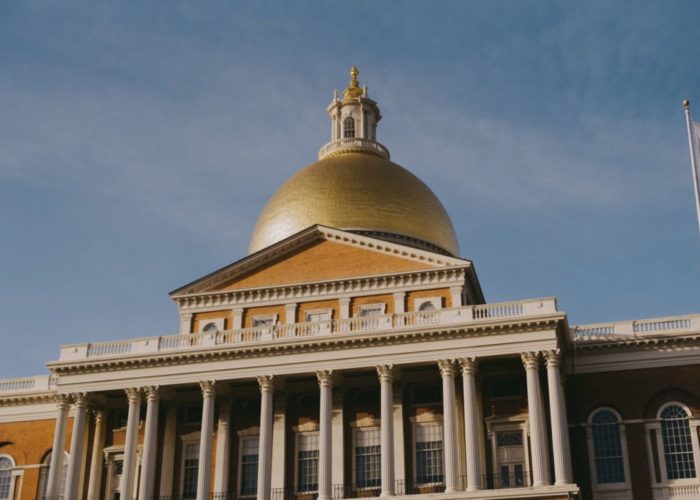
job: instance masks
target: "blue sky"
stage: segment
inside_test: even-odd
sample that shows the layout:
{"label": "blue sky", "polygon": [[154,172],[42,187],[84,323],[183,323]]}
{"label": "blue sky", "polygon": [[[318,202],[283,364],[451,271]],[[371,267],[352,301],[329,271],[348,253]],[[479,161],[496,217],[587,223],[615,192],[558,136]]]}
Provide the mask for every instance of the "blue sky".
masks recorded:
{"label": "blue sky", "polygon": [[474,260],[488,302],[555,295],[574,324],[700,312],[700,238],[695,217],[682,98],[695,99],[700,120],[700,3],[693,1],[639,2],[606,1],[356,2],[0,2],[0,331],[4,342],[0,378],[45,373],[44,362],[57,358],[59,344],[177,333],[177,313],[166,292],[244,256],[256,217],[270,195],[298,169],[312,162],[331,130],[324,111],[334,89],[345,87],[349,65],[356,64],[384,116],[377,133],[396,161],[421,177],[443,201],[455,224],[464,257]]}

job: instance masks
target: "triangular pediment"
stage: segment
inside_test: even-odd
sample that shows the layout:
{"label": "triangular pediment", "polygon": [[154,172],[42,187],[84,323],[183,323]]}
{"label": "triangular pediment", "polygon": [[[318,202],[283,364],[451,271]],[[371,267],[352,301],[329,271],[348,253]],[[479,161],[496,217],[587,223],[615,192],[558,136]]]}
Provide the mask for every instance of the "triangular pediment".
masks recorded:
{"label": "triangular pediment", "polygon": [[172,296],[295,284],[400,273],[469,264],[467,261],[374,238],[322,226],[314,226],[295,235],[171,292]]}

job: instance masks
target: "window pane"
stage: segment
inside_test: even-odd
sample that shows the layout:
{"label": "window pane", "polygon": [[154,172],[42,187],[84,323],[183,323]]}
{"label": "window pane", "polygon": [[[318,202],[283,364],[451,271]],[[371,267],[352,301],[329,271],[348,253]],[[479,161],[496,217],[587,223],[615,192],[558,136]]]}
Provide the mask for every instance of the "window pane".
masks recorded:
{"label": "window pane", "polygon": [[675,479],[696,478],[694,459],[688,416],[683,408],[677,405],[671,405],[663,410],[661,415],[662,421],[662,431],[665,461],[669,480]]}
{"label": "window pane", "polygon": [[8,499],[10,496],[11,470],[13,465],[10,459],[6,457],[0,457],[0,499]]}
{"label": "window pane", "polygon": [[443,435],[442,424],[423,426],[416,427],[416,484],[418,485],[443,482]]}
{"label": "window pane", "polygon": [[183,473],[183,499],[185,500],[196,499],[198,478],[199,444],[191,443],[185,446]]}
{"label": "window pane", "polygon": [[592,417],[592,431],[594,450],[594,456],[597,482],[600,484],[617,483],[625,482],[624,470],[624,466],[618,418],[611,411],[605,410],[600,410]]}
{"label": "window pane", "polygon": [[298,435],[297,476],[297,492],[313,492],[318,490],[318,462],[319,458],[318,443],[318,433],[308,433]]}
{"label": "window pane", "polygon": [[241,464],[240,495],[253,496],[257,494],[258,457],[258,452],[259,440],[256,436],[255,438],[246,438],[241,441]]}
{"label": "window pane", "polygon": [[380,431],[377,429],[356,429],[355,436],[355,446],[356,487],[361,488],[377,487],[381,486],[381,462]]}

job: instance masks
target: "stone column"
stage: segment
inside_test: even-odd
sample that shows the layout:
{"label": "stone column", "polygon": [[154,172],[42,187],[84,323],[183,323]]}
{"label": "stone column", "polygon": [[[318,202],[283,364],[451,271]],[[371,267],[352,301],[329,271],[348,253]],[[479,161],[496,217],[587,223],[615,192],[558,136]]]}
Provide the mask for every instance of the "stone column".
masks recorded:
{"label": "stone column", "polygon": [[340,319],[350,319],[350,298],[339,298],[339,313]]}
{"label": "stone column", "polygon": [[547,461],[546,432],[544,414],[542,407],[541,394],[539,375],[539,353],[522,353],[521,356],[526,372],[529,420],[532,464],[532,472],[533,482],[532,486],[537,487],[542,486],[547,484],[546,477],[547,477],[546,468]]}
{"label": "stone column", "polygon": [[332,496],[332,470],[331,466],[332,456],[332,370],[318,370],[316,373],[318,380],[320,389],[319,448],[319,468],[318,475],[319,479],[318,488],[318,500],[331,500]]}
{"label": "stone column", "polygon": [[215,392],[215,381],[201,381],[200,385],[202,392],[203,400],[201,424],[197,490],[197,499],[209,500],[210,492],[211,451],[213,432]]}
{"label": "stone column", "polygon": [[455,372],[453,360],[439,360],[438,365],[442,377],[443,395],[444,464],[445,493],[452,493],[458,491],[458,474],[457,451],[456,413],[455,379]]}
{"label": "stone column", "polygon": [[397,292],[393,294],[394,302],[394,314],[401,314],[405,312],[405,302],[406,292]]}
{"label": "stone column", "polygon": [[128,414],[125,445],[123,464],[123,469],[120,486],[120,500],[130,500],[133,493],[133,489],[135,472],[137,449],[138,427],[140,418],[141,392],[139,388],[129,388],[125,390],[128,398]]}
{"label": "stone column", "polygon": [[142,465],[138,496],[139,500],[149,500],[153,497],[156,461],[157,438],[158,432],[159,392],[158,386],[150,386],[145,388],[145,392],[147,404],[145,427],[144,442],[142,456]]}
{"label": "stone column", "polygon": [[229,468],[230,446],[230,419],[231,401],[228,397],[220,401],[220,409],[216,432],[217,438],[216,455],[215,460],[214,493],[217,494],[229,493]]}
{"label": "stone column", "polygon": [[60,496],[61,483],[64,454],[65,440],[65,431],[69,407],[69,399],[64,395],[57,395],[56,400],[58,412],[56,419],[53,443],[46,494],[46,500],[57,500]]}
{"label": "stone column", "polygon": [[232,309],[232,329],[236,330],[242,328],[243,320],[243,316],[244,308],[240,307],[236,307]]}
{"label": "stone column", "polygon": [[480,447],[479,426],[482,425],[478,409],[476,384],[477,366],[477,360],[473,357],[459,359],[462,369],[465,437],[466,459],[467,483],[466,491],[473,492],[480,490],[482,487],[482,483],[480,461]]}
{"label": "stone column", "polygon": [[173,488],[173,477],[175,453],[175,446],[177,426],[177,405],[172,401],[167,403],[165,410],[165,418],[162,448],[163,447],[160,479],[159,494],[162,497],[172,496]]}
{"label": "stone column", "polygon": [[105,410],[96,410],[94,413],[94,433],[90,467],[87,497],[88,500],[100,500],[100,495],[103,466],[103,451],[106,431],[105,426]]}
{"label": "stone column", "polygon": [[259,444],[258,480],[257,491],[257,498],[260,500],[270,500],[271,490],[272,437],[273,409],[273,376],[259,376],[258,381],[261,393],[261,406]]}
{"label": "stone column", "polygon": [[552,442],[556,485],[570,484],[573,482],[571,466],[571,460],[565,398],[560,373],[560,351],[549,351],[545,353],[547,371],[550,411],[550,417],[552,429]]}
{"label": "stone column", "polygon": [[69,459],[66,477],[65,499],[77,498],[78,494],[80,478],[80,470],[82,459],[83,444],[87,406],[87,401],[86,394],[82,393],[72,395],[75,408],[72,433]]}
{"label": "stone column", "polygon": [[338,375],[336,375],[336,383],[333,390],[332,415],[332,439],[333,443],[332,450],[332,484],[344,484],[344,449],[344,411],[343,407],[344,397],[344,390],[342,380],[338,380]]}
{"label": "stone column", "polygon": [[393,424],[393,365],[382,365],[376,367],[380,381],[381,401],[381,497],[394,496],[395,491],[394,478],[394,447]]}
{"label": "stone column", "polygon": [[296,323],[296,319],[297,303],[291,303],[289,304],[285,304],[285,317],[284,324],[292,324]]}

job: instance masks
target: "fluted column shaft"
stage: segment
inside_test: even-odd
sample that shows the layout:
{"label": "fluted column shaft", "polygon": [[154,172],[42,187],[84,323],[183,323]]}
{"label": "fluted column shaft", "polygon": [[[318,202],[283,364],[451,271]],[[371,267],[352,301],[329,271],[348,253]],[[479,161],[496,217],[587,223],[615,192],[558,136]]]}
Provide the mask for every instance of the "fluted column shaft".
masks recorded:
{"label": "fluted column shaft", "polygon": [[65,439],[65,431],[69,407],[69,401],[66,395],[57,395],[57,414],[55,426],[53,444],[47,484],[46,497],[47,500],[57,500],[60,495],[61,480],[64,455]]}
{"label": "fluted column shaft", "polygon": [[541,393],[539,375],[539,366],[540,362],[538,353],[523,353],[522,358],[526,372],[530,437],[531,446],[533,486],[536,487],[546,485],[546,434],[544,414],[542,408]]}
{"label": "fluted column shaft", "polygon": [[229,476],[230,436],[230,419],[231,403],[230,399],[226,398],[221,401],[216,434],[217,438],[214,485],[214,493],[225,493],[229,491]]}
{"label": "fluted column shaft", "polygon": [[173,490],[173,480],[175,453],[175,446],[177,427],[177,408],[174,402],[165,403],[164,411],[165,415],[162,450],[161,473],[160,479],[159,494],[161,497],[172,496]]}
{"label": "fluted column shaft", "polygon": [[211,452],[213,432],[215,392],[215,381],[201,381],[200,385],[202,392],[203,400],[201,424],[198,472],[197,495],[197,500],[208,500],[210,495]]}
{"label": "fluted column shaft", "polygon": [[85,393],[73,394],[74,408],[75,407],[70,450],[66,480],[65,499],[77,498],[79,488],[80,474],[80,469],[82,461],[82,455],[84,434],[87,409],[87,401]]}
{"label": "fluted column shaft", "polygon": [[477,362],[475,358],[462,358],[460,361],[462,369],[463,383],[463,393],[465,437],[467,480],[467,492],[473,492],[482,489],[480,458],[480,448],[479,427],[481,424],[479,417],[476,386]]}
{"label": "fluted column shaft", "polygon": [[565,398],[560,373],[560,355],[558,351],[549,351],[545,353],[546,361],[550,409],[550,416],[552,431],[552,443],[556,485],[572,484],[573,480],[571,468],[571,460]]}
{"label": "fluted column shaft", "polygon": [[457,491],[458,477],[456,417],[455,375],[454,362],[451,360],[439,360],[438,365],[442,377],[443,397],[444,465],[445,493],[452,493]]}
{"label": "fluted column shaft", "polygon": [[147,403],[142,464],[138,500],[150,500],[153,495],[155,475],[158,426],[159,398],[159,389],[155,386],[150,386],[145,388],[146,399]]}
{"label": "fluted column shaft", "polygon": [[128,399],[128,413],[123,464],[123,469],[120,486],[120,500],[128,500],[132,499],[135,472],[137,449],[138,427],[140,418],[141,392],[139,388],[127,388],[126,392]]}
{"label": "fluted column shaft", "polygon": [[332,370],[320,370],[316,372],[320,389],[320,420],[319,443],[319,471],[318,500],[330,500],[332,497],[332,384]]}
{"label": "fluted column shaft", "polygon": [[257,497],[260,500],[270,500],[271,491],[272,438],[273,410],[273,376],[258,376],[258,382],[260,387],[261,395],[260,429],[259,442],[259,453],[258,474]]}
{"label": "fluted column shaft", "polygon": [[393,423],[393,365],[376,366],[380,382],[381,406],[381,497],[394,496],[395,492],[394,477],[394,446]]}
{"label": "fluted column shaft", "polygon": [[88,488],[87,497],[88,500],[100,500],[100,495],[104,457],[103,452],[105,440],[105,412],[101,410],[94,411],[94,432]]}

